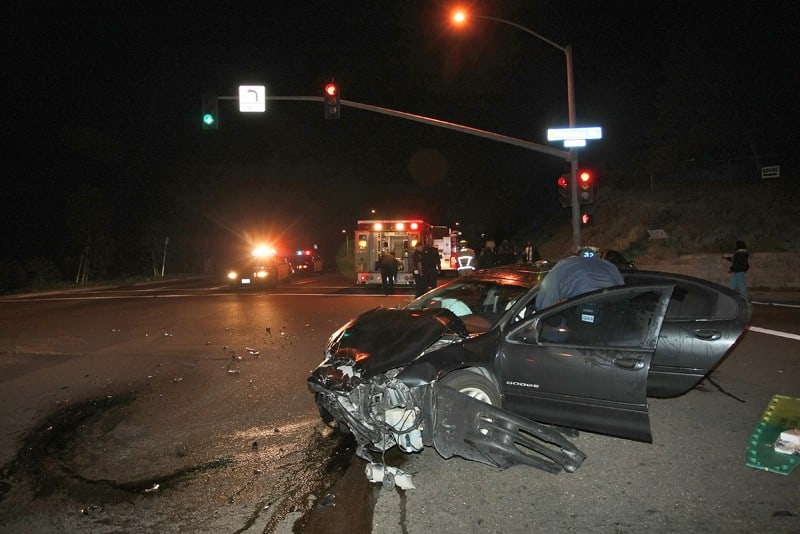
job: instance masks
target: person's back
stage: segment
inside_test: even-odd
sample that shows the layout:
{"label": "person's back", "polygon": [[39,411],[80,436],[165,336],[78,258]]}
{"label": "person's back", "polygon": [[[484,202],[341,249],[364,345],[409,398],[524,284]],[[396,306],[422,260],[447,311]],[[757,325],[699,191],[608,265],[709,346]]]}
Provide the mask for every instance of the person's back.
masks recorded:
{"label": "person's back", "polygon": [[550,306],[562,300],[603,288],[624,284],[624,280],[618,268],[608,261],[594,257],[572,256],[559,260],[542,281],[536,299],[536,309],[539,310]]}
{"label": "person's back", "polygon": [[424,247],[422,254],[422,271],[424,282],[426,289],[433,288],[437,286],[439,272],[441,268],[441,257],[437,249],[430,245]]}
{"label": "person's back", "polygon": [[385,252],[381,257],[379,265],[382,272],[393,273],[397,270],[397,262],[396,257],[393,253]]}
{"label": "person's back", "polygon": [[422,254],[422,262],[423,272],[428,273],[432,271],[437,271],[440,267],[441,258],[436,248],[429,245],[424,247]]}

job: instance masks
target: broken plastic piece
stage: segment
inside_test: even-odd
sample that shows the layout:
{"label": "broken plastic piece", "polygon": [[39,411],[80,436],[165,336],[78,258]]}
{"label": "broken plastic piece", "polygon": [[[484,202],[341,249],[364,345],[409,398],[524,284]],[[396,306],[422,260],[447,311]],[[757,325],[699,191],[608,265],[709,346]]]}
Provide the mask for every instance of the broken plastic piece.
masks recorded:
{"label": "broken plastic piece", "polygon": [[391,489],[396,486],[404,490],[412,489],[416,489],[411,479],[411,475],[397,468],[378,463],[368,463],[365,469],[366,476],[370,482],[381,483],[384,488]]}

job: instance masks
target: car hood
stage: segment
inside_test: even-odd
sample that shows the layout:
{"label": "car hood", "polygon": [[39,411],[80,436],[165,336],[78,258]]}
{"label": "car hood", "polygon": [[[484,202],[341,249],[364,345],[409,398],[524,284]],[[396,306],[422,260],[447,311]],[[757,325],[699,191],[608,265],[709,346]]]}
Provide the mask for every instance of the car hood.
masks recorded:
{"label": "car hood", "polygon": [[446,335],[463,338],[468,335],[464,325],[451,311],[444,309],[420,310],[385,308],[376,308],[365,313],[352,320],[334,335],[326,353],[326,359],[312,374],[309,380],[327,388],[335,389],[351,387],[354,379],[358,382],[395,368],[404,366],[418,358],[427,347]]}

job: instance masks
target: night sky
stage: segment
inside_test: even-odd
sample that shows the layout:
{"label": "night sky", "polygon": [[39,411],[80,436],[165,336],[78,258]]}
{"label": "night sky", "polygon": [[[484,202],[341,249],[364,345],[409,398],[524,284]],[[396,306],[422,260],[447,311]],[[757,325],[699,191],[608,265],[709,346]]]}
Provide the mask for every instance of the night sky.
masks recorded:
{"label": "night sky", "polygon": [[[197,268],[197,258],[266,235],[291,247],[320,242],[329,247],[372,209],[385,217],[420,216],[438,224],[460,223],[474,232],[514,238],[543,224],[556,209],[555,179],[569,164],[552,156],[345,106],[340,120],[325,121],[320,102],[269,101],[266,114],[240,114],[235,102],[221,100],[219,130],[201,130],[201,98],[204,93],[235,96],[239,84],[265,85],[269,96],[321,96],[324,83],[335,78],[344,99],[440,119],[547,145],[546,128],[568,126],[565,55],[559,50],[504,23],[477,19],[457,31],[448,20],[453,1],[234,2],[33,2],[6,8],[2,76],[3,104],[2,258],[48,257],[68,272],[89,240],[96,250],[114,250],[105,261],[107,273],[146,271],[154,245],[169,235],[186,268]],[[698,136],[703,157],[726,157],[755,150],[794,156],[798,133],[796,64],[800,19],[794,0],[720,8],[718,2],[634,2],[501,0],[461,3],[476,13],[512,21],[573,50],[578,125],[604,127],[604,138],[581,151],[581,163],[612,174],[660,143]]]}

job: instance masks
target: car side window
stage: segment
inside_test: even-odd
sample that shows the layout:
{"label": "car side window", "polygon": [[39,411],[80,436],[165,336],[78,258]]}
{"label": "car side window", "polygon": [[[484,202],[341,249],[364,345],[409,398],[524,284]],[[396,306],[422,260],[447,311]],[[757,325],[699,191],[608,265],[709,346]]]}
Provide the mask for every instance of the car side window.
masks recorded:
{"label": "car side window", "polygon": [[666,321],[679,321],[727,319],[735,316],[737,312],[737,306],[733,300],[710,288],[699,285],[687,283],[680,283],[676,286],[669,304],[665,318]]}
{"label": "car side window", "polygon": [[[665,321],[674,322],[704,320],[710,320],[728,319],[736,316],[738,309],[736,301],[728,296],[702,284],[680,279],[674,279],[669,281],[675,285],[665,316]],[[626,276],[626,283],[650,283],[654,281],[652,276],[646,273],[631,273]]]}

